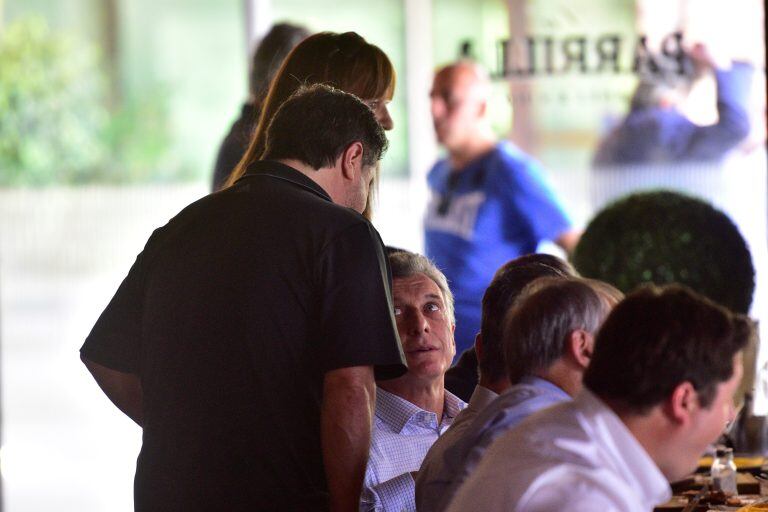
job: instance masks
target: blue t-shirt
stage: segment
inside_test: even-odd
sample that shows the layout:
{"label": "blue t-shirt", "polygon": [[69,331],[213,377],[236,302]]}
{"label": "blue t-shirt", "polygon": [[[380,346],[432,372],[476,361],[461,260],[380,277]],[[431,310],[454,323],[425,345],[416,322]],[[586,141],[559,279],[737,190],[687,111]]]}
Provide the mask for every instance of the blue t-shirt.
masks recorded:
{"label": "blue t-shirt", "polygon": [[570,228],[570,222],[552,191],[545,183],[540,165],[508,142],[501,142],[491,151],[469,164],[459,172],[452,174],[448,160],[440,160],[428,174],[428,183],[432,194],[425,220],[425,252],[446,275],[456,300],[456,334],[457,354],[471,346],[480,327],[482,296],[498,268],[512,258],[535,252],[540,241],[554,240]]}

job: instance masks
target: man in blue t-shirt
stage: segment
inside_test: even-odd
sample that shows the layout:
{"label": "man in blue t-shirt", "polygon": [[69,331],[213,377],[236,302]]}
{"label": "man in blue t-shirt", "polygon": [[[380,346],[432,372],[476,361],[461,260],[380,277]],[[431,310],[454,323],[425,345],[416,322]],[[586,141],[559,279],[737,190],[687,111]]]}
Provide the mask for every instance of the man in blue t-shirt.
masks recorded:
{"label": "man in blue t-shirt", "polygon": [[456,300],[456,335],[457,353],[471,347],[480,324],[482,296],[498,267],[513,258],[535,252],[541,241],[553,241],[569,252],[576,246],[578,236],[551,189],[545,184],[540,166],[527,155],[506,141],[499,142],[494,135],[486,118],[490,85],[487,73],[475,63],[463,61],[442,68],[435,76],[431,93],[432,116],[438,141],[448,151],[448,158],[438,161],[429,173],[428,182],[432,194],[425,220],[425,246],[427,254],[447,276]]}

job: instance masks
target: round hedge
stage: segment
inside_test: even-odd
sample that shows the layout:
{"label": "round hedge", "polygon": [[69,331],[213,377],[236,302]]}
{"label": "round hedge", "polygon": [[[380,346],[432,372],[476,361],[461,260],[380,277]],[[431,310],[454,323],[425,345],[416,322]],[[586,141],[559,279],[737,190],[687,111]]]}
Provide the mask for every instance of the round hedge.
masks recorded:
{"label": "round hedge", "polygon": [[583,276],[599,279],[610,283],[626,293],[644,283],[665,284],[675,282],[683,284],[736,312],[745,313],[749,310],[755,285],[752,259],[746,244],[737,228],[727,216],[704,201],[671,191],[654,191],[630,195],[606,206],[588,225],[574,253],[573,264]]}

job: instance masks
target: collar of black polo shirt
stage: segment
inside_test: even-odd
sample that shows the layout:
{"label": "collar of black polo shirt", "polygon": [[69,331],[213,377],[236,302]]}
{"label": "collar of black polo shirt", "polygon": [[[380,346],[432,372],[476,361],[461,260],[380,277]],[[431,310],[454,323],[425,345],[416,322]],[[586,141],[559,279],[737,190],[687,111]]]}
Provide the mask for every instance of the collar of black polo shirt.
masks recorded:
{"label": "collar of black polo shirt", "polygon": [[284,180],[304,188],[329,201],[333,202],[328,193],[318,184],[306,175],[292,167],[278,161],[270,160],[261,160],[252,163],[248,166],[243,176],[236,181],[236,183],[245,180],[253,178],[266,177]]}

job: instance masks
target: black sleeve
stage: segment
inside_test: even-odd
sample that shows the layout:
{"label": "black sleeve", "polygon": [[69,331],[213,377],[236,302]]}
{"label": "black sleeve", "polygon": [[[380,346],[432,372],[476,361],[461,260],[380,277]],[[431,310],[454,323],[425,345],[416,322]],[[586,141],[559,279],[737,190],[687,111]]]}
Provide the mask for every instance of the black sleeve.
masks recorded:
{"label": "black sleeve", "polygon": [[143,295],[143,275],[142,264],[144,253],[138,255],[138,257],[112,299],[95,324],[80,350],[81,355],[90,360],[112,369],[128,373],[139,374],[139,359],[141,344],[141,327]]}
{"label": "black sleeve", "polygon": [[324,249],[320,262],[321,289],[323,300],[321,311],[322,349],[323,359],[319,366],[325,371],[344,367],[374,365],[377,379],[387,379],[402,375],[406,369],[394,319],[391,292],[391,274],[378,233],[368,222],[360,222],[346,229]]}

